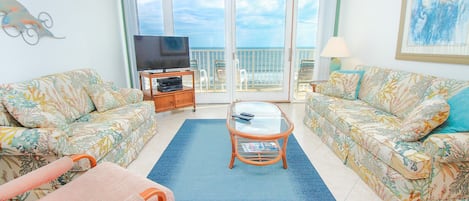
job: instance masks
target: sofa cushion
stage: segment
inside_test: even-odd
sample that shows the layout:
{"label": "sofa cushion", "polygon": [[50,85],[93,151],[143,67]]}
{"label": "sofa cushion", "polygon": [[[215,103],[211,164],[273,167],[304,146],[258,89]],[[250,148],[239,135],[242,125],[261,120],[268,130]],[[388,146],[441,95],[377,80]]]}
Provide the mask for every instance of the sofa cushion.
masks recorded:
{"label": "sofa cushion", "polygon": [[55,88],[51,79],[41,78],[18,83],[9,84],[3,85],[4,91],[3,104],[10,114],[20,123],[25,127],[36,128],[58,128],[64,130],[68,129],[68,117],[74,116],[77,112],[64,101],[62,97]]}
{"label": "sofa cushion", "polygon": [[353,100],[357,98],[361,80],[363,75],[364,71],[334,71],[330,76],[329,82],[319,85],[317,91],[320,93],[331,96],[348,99]]}
{"label": "sofa cushion", "polygon": [[135,103],[143,101],[143,93],[141,90],[132,88],[121,88],[120,90],[119,88],[119,92],[124,98],[126,103],[129,104]]}
{"label": "sofa cushion", "polygon": [[74,123],[70,124],[70,131],[69,144],[73,146],[67,147],[65,153],[87,153],[92,155],[99,159],[103,157],[124,140],[129,137],[133,131],[138,129],[149,119],[153,119],[152,115],[154,114],[154,105],[153,101],[145,101],[137,103],[123,106],[103,112],[95,112],[85,115]]}
{"label": "sofa cushion", "polygon": [[425,92],[424,97],[426,99],[430,99],[436,96],[441,96],[448,100],[450,98],[458,93],[462,90],[469,87],[469,81],[455,80],[454,79],[442,78],[438,77],[433,80],[431,84]]}
{"label": "sofa cushion", "polygon": [[394,127],[387,124],[372,122],[366,122],[362,121],[354,124],[354,128],[350,133],[350,135],[354,141],[375,156],[380,160],[388,165],[408,179],[420,179],[429,177],[431,170],[431,157],[426,154],[420,141],[412,142],[408,142],[397,140],[396,139],[399,132],[399,127]]}
{"label": "sofa cushion", "polygon": [[4,106],[1,100],[5,96],[4,91],[4,89],[1,85],[0,88],[0,126],[14,126],[12,127],[22,126],[16,120],[7,110]]}
{"label": "sofa cushion", "polygon": [[92,84],[94,85],[85,86],[85,89],[92,100],[98,112],[102,112],[122,106],[126,102],[123,96],[118,92],[113,90],[109,84],[105,83],[101,84]]}
{"label": "sofa cushion", "polygon": [[367,122],[381,124],[385,128],[397,131],[397,129],[401,124],[401,120],[392,114],[377,109],[362,101],[354,100],[356,101],[337,98],[324,95],[317,93],[313,93],[308,96],[308,102],[315,111],[325,118],[345,134],[349,134],[355,125],[361,122]]}
{"label": "sofa cushion", "polygon": [[440,96],[437,96],[433,98],[426,100],[416,107],[402,123],[402,127],[400,130],[399,139],[405,141],[416,141],[422,138],[431,132],[435,128],[443,123],[448,118],[450,109],[448,104],[444,98]]}
{"label": "sofa cushion", "polygon": [[96,111],[86,115],[79,119],[78,122],[104,123],[111,121],[124,121],[128,126],[128,130],[133,130],[137,129],[140,125],[148,119],[150,119],[152,114],[155,110],[153,101],[144,101],[136,103],[127,105],[113,109],[103,112],[98,112]]}
{"label": "sofa cushion", "polygon": [[437,133],[446,133],[465,132],[469,132],[469,88],[466,88],[455,95],[448,100],[448,103],[450,107],[449,116],[447,120],[439,127],[432,132]]}
{"label": "sofa cushion", "polygon": [[424,153],[420,142],[406,142],[397,140],[402,122],[402,120],[394,115],[380,110],[362,101],[358,100],[353,101],[324,95],[317,93],[312,93],[308,95],[308,106],[323,117],[344,134],[351,137],[355,142],[370,152],[375,156],[399,172],[407,178],[425,178],[429,176],[431,165],[431,158]]}
{"label": "sofa cushion", "polygon": [[77,112],[75,116],[70,116],[69,121],[72,122],[82,116],[95,110],[95,106],[85,90],[84,87],[90,85],[103,83],[102,79],[95,70],[91,69],[80,69],[46,76],[48,79],[52,79],[54,84],[55,88],[62,97],[65,102],[76,110]]}
{"label": "sofa cushion", "polygon": [[16,127],[21,126],[9,113],[0,101],[0,126],[7,126]]}
{"label": "sofa cushion", "polygon": [[390,70],[376,67],[362,66],[356,66],[355,68],[359,70],[365,70],[361,83],[358,98],[370,104],[370,105],[374,105],[375,97],[381,88],[383,84],[383,80],[385,80],[390,72]]}
{"label": "sofa cushion", "polygon": [[64,148],[63,152],[67,155],[77,153],[86,153],[94,156],[98,160],[104,157],[108,153],[124,139],[124,136],[130,133],[129,127],[124,120],[119,121],[117,120],[111,120],[104,122],[77,122],[70,124],[70,135],[68,140],[69,146]]}
{"label": "sofa cushion", "polygon": [[424,75],[400,71],[391,71],[385,80],[380,82],[384,83],[378,91],[373,97],[370,103],[371,105],[384,111],[389,112],[401,118],[404,118],[423,100],[424,94],[434,78],[435,77]]}

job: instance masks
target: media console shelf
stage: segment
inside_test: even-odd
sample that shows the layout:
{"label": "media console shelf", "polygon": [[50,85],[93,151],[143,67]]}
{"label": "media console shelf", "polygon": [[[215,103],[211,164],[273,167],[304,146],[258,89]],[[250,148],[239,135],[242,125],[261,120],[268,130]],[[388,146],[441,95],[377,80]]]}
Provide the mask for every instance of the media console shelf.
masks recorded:
{"label": "media console shelf", "polygon": [[[184,107],[193,106],[193,113],[196,110],[194,80],[194,71],[167,72],[159,73],[152,73],[143,71],[139,72],[140,84],[140,88],[143,92],[144,96],[144,100],[153,100],[155,105],[155,111],[158,112],[166,111]],[[191,86],[185,86],[183,80],[183,88],[179,90],[167,92],[163,92],[159,91],[154,87],[154,83],[156,83],[156,78],[179,77],[183,78],[185,76],[191,76]],[[148,85],[146,85],[146,81],[149,81]]]}

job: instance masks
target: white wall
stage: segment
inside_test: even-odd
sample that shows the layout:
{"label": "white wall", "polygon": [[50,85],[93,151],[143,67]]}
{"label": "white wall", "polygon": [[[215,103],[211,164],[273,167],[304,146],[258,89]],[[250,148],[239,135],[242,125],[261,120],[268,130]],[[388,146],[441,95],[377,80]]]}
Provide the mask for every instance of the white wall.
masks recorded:
{"label": "white wall", "polygon": [[127,59],[124,52],[122,16],[120,1],[110,0],[27,0],[19,0],[35,18],[42,11],[48,12],[54,20],[54,25],[50,30],[55,36],[64,36],[65,39],[42,38],[37,45],[31,46],[25,43],[20,37],[14,38],[8,36],[0,29],[0,83],[6,83],[22,81],[44,75],[82,68],[94,68],[105,80],[115,82],[119,87],[128,86],[128,72],[126,63]]}
{"label": "white wall", "polygon": [[401,0],[394,0],[388,1],[378,0],[347,0],[342,2],[340,18],[339,35],[344,37],[353,57],[349,63],[361,63],[369,65],[374,65],[389,68],[422,73],[438,76],[464,80],[469,80],[469,64],[464,65],[456,64],[434,63],[413,61],[397,60],[395,58],[396,47],[400,20]]}

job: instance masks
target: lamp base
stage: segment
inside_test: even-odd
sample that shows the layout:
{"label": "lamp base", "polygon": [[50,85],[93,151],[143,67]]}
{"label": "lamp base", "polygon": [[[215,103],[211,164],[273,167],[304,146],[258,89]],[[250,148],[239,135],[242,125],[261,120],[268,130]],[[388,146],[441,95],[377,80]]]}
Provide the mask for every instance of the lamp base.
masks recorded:
{"label": "lamp base", "polygon": [[336,57],[332,58],[330,64],[329,73],[331,73],[335,71],[340,70],[341,66],[341,62],[340,58],[334,58]]}

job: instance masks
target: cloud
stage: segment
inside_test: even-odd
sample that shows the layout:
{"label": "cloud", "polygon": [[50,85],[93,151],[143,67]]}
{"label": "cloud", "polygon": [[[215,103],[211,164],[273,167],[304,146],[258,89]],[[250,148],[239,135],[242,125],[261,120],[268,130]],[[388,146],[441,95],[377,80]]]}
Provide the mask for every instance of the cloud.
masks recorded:
{"label": "cloud", "polygon": [[224,1],[222,0],[197,0],[192,2],[196,2],[192,5],[196,5],[205,8],[209,8],[224,9],[225,7]]}
{"label": "cloud", "polygon": [[[236,34],[238,38],[237,44],[244,47],[274,47],[283,46],[285,21],[285,0],[238,0],[237,5]],[[224,47],[224,31],[225,27],[224,23],[224,0],[196,0],[190,1],[178,0],[173,3],[175,27],[174,26],[176,35],[184,35],[190,37],[190,42],[192,47]],[[311,42],[315,41],[317,26],[317,0],[299,0],[298,28],[302,27],[303,31],[298,30],[297,43],[310,46]],[[140,25],[142,34],[162,34],[163,32],[161,0],[138,0]]]}
{"label": "cloud", "polygon": [[250,0],[239,0],[236,6],[237,8],[237,12],[242,15],[243,14],[253,14],[262,15],[268,13],[279,12],[284,12],[285,8],[285,2],[281,0],[258,0],[254,1]]}

